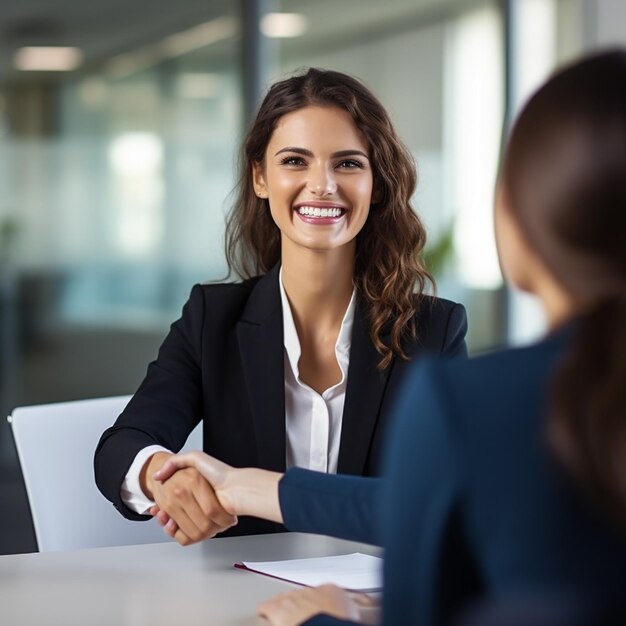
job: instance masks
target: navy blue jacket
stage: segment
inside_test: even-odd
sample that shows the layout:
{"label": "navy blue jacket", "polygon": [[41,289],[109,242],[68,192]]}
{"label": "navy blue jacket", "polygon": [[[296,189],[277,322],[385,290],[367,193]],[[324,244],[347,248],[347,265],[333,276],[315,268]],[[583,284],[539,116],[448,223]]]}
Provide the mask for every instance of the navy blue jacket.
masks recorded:
{"label": "navy blue jacket", "polygon": [[[264,276],[241,283],[200,285],[194,287],[180,319],[174,323],[139,389],[114,425],[103,434],[95,454],[95,474],[98,487],[126,518],[146,519],[127,508],[120,499],[120,488],[129,467],[139,450],[149,445],[158,444],[175,451],[179,450],[197,423],[203,421],[203,450],[233,466],[254,466],[277,471],[285,471],[286,456],[283,319],[277,266]],[[371,476],[380,474],[382,452],[391,401],[410,362],[396,359],[382,372],[376,367],[380,358],[369,336],[368,311],[362,300],[357,299],[353,329],[337,471],[347,474]],[[420,299],[415,318],[418,338],[405,344],[405,349],[413,359],[425,354],[466,355],[465,336],[467,328],[465,311],[461,304],[425,296]],[[251,518],[243,518],[227,535],[253,534],[285,529],[280,525]],[[390,327],[385,327],[381,338],[388,342]]]}
{"label": "navy blue jacket", "polygon": [[[423,362],[414,365],[398,397],[383,479],[320,475],[300,469],[290,470],[281,481],[279,494],[286,527],[292,530],[314,532],[381,545],[385,549],[383,624],[431,626],[443,623],[468,601],[476,598],[552,592],[623,594],[626,587],[626,535],[601,516],[576,487],[548,448],[545,432],[550,377],[572,335],[572,328],[558,332],[537,345],[449,363]],[[321,614],[306,623],[314,626],[344,623]]]}

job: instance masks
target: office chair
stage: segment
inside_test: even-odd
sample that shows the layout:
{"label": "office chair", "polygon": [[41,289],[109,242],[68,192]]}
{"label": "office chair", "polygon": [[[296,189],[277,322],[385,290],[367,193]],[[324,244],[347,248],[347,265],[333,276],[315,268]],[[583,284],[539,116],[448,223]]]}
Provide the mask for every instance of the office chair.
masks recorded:
{"label": "office chair", "polygon": [[[40,552],[171,541],[155,521],[137,522],[124,519],[101,494],[95,485],[93,469],[93,455],[102,432],[113,423],[129,401],[130,396],[113,397],[16,408],[9,418],[24,478],[38,546]],[[184,449],[202,449],[201,423],[189,437]]]}

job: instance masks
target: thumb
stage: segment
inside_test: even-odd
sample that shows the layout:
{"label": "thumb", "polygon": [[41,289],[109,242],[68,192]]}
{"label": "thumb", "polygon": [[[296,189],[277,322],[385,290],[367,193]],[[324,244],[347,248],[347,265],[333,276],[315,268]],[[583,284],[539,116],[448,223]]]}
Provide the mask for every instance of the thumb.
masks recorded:
{"label": "thumb", "polygon": [[188,454],[183,454],[181,455],[171,455],[156,473],[152,474],[154,479],[160,481],[164,481],[171,477],[177,470],[187,467],[194,467],[193,459]]}
{"label": "thumb", "polygon": [[153,475],[154,479],[160,481],[166,480],[174,474],[177,470],[189,467],[196,469],[211,485],[214,489],[221,485],[232,468],[228,465],[200,451],[193,451],[183,454],[179,454],[169,457],[160,470]]}

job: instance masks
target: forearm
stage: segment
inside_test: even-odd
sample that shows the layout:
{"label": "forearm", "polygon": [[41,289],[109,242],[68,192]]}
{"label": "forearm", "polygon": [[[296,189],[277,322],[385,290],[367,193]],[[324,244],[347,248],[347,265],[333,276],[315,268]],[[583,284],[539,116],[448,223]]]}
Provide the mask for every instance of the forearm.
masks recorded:
{"label": "forearm", "polygon": [[228,502],[228,507],[233,514],[240,516],[251,516],[276,522],[282,523],[283,519],[280,507],[278,486],[283,474],[255,468],[234,469],[223,488],[218,490],[220,498],[225,497]]}
{"label": "forearm", "polygon": [[381,478],[325,474],[299,468],[291,468],[280,482],[279,493],[280,504],[285,526],[290,530],[328,535],[340,538],[380,545],[379,503],[383,486]]}

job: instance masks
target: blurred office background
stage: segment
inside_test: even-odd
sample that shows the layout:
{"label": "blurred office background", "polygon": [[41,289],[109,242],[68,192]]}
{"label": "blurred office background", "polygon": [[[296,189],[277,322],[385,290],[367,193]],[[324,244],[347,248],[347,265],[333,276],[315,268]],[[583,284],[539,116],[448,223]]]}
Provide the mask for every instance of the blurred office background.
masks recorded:
{"label": "blurred office background", "polygon": [[347,72],[364,80],[387,106],[403,139],[414,155],[421,175],[414,205],[429,227],[428,257],[439,281],[439,294],[465,303],[470,317],[469,345],[473,353],[537,336],[544,322],[533,302],[502,287],[492,232],[492,196],[503,131],[527,95],[558,64],[598,46],[626,43],[626,4],[621,0],[220,0],[3,0],[0,9],[0,418],[0,554],[36,549],[11,435],[4,418],[17,405],[132,393],[195,282],[218,279],[227,273],[223,253],[224,218],[235,182],[237,149],[247,123],[267,84],[300,68],[313,65]]}

